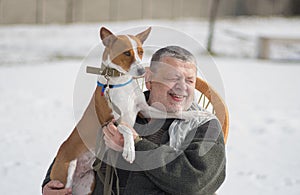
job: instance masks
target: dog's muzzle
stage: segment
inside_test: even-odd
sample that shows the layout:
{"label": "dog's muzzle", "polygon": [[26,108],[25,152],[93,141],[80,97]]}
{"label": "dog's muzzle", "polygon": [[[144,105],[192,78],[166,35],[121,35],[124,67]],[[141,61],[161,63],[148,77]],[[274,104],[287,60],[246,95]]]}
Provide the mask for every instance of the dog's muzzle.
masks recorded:
{"label": "dog's muzzle", "polygon": [[134,77],[140,77],[144,75],[146,71],[144,67],[140,64],[133,64],[130,69],[129,74]]}

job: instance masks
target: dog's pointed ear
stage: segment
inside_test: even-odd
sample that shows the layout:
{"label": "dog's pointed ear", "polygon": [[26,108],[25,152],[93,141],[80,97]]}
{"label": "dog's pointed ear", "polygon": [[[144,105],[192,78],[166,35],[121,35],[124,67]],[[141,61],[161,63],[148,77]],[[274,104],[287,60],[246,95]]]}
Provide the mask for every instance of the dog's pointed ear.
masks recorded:
{"label": "dog's pointed ear", "polygon": [[143,44],[145,40],[146,40],[148,36],[151,31],[151,27],[148,28],[148,29],[136,35],[135,35],[141,42]]}
{"label": "dog's pointed ear", "polygon": [[109,46],[109,44],[110,44],[115,40],[118,38],[110,31],[104,27],[103,26],[100,30],[100,37],[102,41],[105,46]]}

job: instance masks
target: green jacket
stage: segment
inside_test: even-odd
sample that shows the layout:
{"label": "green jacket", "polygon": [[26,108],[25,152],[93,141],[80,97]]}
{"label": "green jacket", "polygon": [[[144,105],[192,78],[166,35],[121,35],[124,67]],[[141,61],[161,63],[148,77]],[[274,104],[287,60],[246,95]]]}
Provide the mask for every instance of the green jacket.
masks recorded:
{"label": "green jacket", "polygon": [[[216,119],[212,119],[194,130],[189,131],[190,137],[193,136],[188,142],[184,150],[179,153],[177,157],[168,163],[158,168],[144,171],[129,171],[118,169],[117,170],[121,195],[157,195],[166,195],[170,194],[183,195],[205,195],[214,194],[223,182],[225,178],[225,167],[226,163],[225,152],[225,147],[221,127],[219,123]],[[144,151],[153,150],[160,148],[161,152],[155,156],[155,161],[167,162],[168,153],[174,153],[174,149],[170,147],[168,143],[169,137],[168,128],[174,119],[167,119],[161,128],[160,133],[160,140],[152,141],[153,135],[146,136],[135,145],[136,151]],[[99,195],[103,194],[103,186],[98,177],[96,177],[96,186],[93,195]],[[44,181],[43,187],[49,180],[51,165]],[[143,156],[144,163],[153,160],[153,156],[149,155],[150,158]],[[136,123],[146,123],[146,121],[138,117]],[[112,187],[116,194],[116,188]],[[138,153],[136,158],[139,158]],[[139,133],[138,127],[136,128]]]}

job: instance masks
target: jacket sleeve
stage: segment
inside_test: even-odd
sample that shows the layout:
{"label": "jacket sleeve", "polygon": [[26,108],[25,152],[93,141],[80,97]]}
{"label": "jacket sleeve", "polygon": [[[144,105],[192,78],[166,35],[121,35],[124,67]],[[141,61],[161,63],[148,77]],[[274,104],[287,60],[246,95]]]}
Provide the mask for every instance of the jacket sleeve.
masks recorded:
{"label": "jacket sleeve", "polygon": [[[190,142],[184,150],[172,161],[158,168],[145,171],[146,176],[158,187],[167,193],[176,194],[213,194],[223,182],[225,178],[225,147],[221,127],[218,120],[213,119],[199,127],[194,131],[193,138],[191,138]],[[160,147],[161,151],[155,158],[162,162],[166,162],[167,155],[171,153],[177,153],[174,149],[167,145],[159,146],[145,139],[144,139],[136,144],[136,151],[143,151],[152,150]]]}
{"label": "jacket sleeve", "polygon": [[54,161],[56,160],[54,159],[49,168],[48,169],[48,170],[42,184],[42,188],[49,182],[51,181],[50,176],[50,175]]}

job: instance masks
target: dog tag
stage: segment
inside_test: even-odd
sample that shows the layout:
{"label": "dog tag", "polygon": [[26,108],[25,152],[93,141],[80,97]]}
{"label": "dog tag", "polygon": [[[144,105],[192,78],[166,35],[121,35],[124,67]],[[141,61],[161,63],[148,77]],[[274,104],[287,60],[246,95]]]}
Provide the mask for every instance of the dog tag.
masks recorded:
{"label": "dog tag", "polygon": [[102,71],[102,69],[100,68],[88,66],[86,68],[86,72],[89,73],[94,74],[101,75]]}

